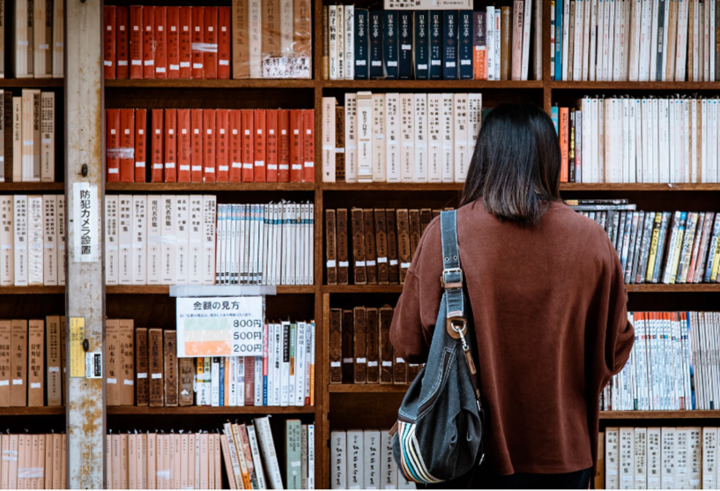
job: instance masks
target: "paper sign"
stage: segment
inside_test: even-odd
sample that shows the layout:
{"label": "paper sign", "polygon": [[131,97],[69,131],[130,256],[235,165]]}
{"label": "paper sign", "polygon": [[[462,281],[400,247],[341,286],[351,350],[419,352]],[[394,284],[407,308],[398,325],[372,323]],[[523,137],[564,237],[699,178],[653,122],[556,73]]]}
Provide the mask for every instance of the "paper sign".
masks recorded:
{"label": "paper sign", "polygon": [[92,352],[90,353],[86,353],[85,364],[85,378],[102,378],[102,352]]}
{"label": "paper sign", "polygon": [[83,346],[83,342],[85,338],[85,326],[83,317],[70,317],[69,327],[70,331],[69,341],[70,345],[70,355],[69,359],[70,369],[70,377],[75,378],[81,378],[85,377],[86,371],[86,361],[85,352]]}
{"label": "paper sign", "polygon": [[97,186],[85,182],[73,183],[74,202],[73,225],[73,243],[74,253],[73,257],[75,262],[97,262],[99,257],[98,227],[100,219],[100,212],[98,202]]}
{"label": "paper sign", "polygon": [[236,297],[178,297],[176,309],[177,343],[177,357],[263,356],[264,301],[262,296],[238,296]]}

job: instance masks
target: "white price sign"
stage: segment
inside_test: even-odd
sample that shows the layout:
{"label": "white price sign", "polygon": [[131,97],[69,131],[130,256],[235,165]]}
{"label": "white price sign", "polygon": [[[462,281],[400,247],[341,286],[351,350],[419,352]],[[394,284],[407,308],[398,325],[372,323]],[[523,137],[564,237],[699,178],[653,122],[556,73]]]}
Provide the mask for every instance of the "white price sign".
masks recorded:
{"label": "white price sign", "polygon": [[177,333],[177,357],[230,356],[263,356],[264,300],[262,296],[239,296],[237,297],[178,297],[176,309]]}

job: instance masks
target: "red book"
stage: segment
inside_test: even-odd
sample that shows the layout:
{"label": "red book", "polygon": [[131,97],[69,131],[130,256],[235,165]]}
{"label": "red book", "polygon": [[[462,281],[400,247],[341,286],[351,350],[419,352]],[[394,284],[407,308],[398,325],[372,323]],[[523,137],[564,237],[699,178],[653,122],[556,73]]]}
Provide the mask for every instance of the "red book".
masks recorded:
{"label": "red book", "polygon": [[135,109],[135,173],[134,182],[146,182],[146,170],[147,148],[147,109]]}
{"label": "red book", "polygon": [[290,182],[290,110],[278,110],[278,129],[279,133],[278,150],[278,182],[285,183]]}
{"label": "red book", "polygon": [[203,126],[204,130],[203,147],[203,182],[216,182],[216,143],[215,139],[216,121],[216,110],[212,109],[205,109],[203,112]]}
{"label": "red book", "polygon": [[154,9],[155,13],[155,29],[154,33],[155,39],[155,78],[160,79],[167,79],[167,73],[167,7],[156,6]]}
{"label": "red book", "polygon": [[117,68],[116,77],[119,79],[129,79],[129,30],[128,26],[129,20],[129,11],[127,6],[116,6],[116,37]]}
{"label": "red book", "polygon": [[230,182],[241,182],[242,172],[242,135],[241,110],[234,109],[229,111],[230,145],[230,158],[231,166],[229,172],[229,178]]}
{"label": "red book", "polygon": [[129,6],[129,26],[130,31],[129,42],[130,64],[130,79],[143,79],[143,73],[143,6]]}
{"label": "red book", "polygon": [[302,182],[303,178],[303,135],[300,134],[304,127],[303,115],[303,110],[290,110],[290,182]]}
{"label": "red book", "polygon": [[191,40],[192,70],[191,74],[193,79],[204,79],[204,67],[203,63],[204,59],[204,55],[202,50],[204,29],[204,7],[194,7],[192,10],[192,36]]}
{"label": "red book", "polygon": [[203,168],[203,159],[204,155],[203,150],[203,109],[191,109],[191,126],[192,130],[191,141],[192,148],[191,161],[191,182],[202,182]]}
{"label": "red book", "polygon": [[191,136],[191,109],[177,109],[177,163],[178,167],[177,182],[190,182],[191,178],[192,151]]}
{"label": "red book", "polygon": [[163,182],[164,155],[163,152],[163,135],[164,111],[161,109],[152,109],[152,115],[151,170],[151,182]]}
{"label": "red book", "polygon": [[180,7],[179,36],[179,63],[180,67],[179,72],[179,78],[184,79],[191,79],[191,67],[192,53],[191,49],[192,39],[192,7]]}
{"label": "red book", "polygon": [[170,79],[178,79],[179,77],[180,62],[179,45],[180,7],[167,7],[167,64],[168,70],[167,77]]}
{"label": "red book", "polygon": [[266,115],[266,126],[267,130],[266,139],[266,182],[278,182],[278,110],[267,110]]}
{"label": "red book", "polygon": [[229,111],[226,109],[218,109],[216,112],[216,135],[217,169],[216,178],[217,182],[228,182],[229,180],[229,129]]}
{"label": "red book", "polygon": [[254,182],[254,160],[254,148],[253,144],[254,126],[253,110],[241,110],[242,130],[242,161],[243,165],[242,172],[242,182]]}
{"label": "red book", "polygon": [[134,158],[135,144],[134,140],[135,130],[135,126],[134,122],[135,116],[135,110],[131,109],[120,109],[120,156],[120,182],[134,182]]}
{"label": "red book", "polygon": [[218,12],[219,20],[218,35],[217,78],[222,79],[230,79],[231,41],[231,7],[219,7]]}
{"label": "red book", "polygon": [[262,109],[254,110],[254,124],[255,128],[254,141],[254,182],[266,182],[266,176],[265,162],[266,156],[266,110]]}
{"label": "red book", "polygon": [[204,7],[204,41],[205,45],[203,66],[204,70],[204,78],[209,79],[217,79],[218,61],[218,7]]}
{"label": "red book", "polygon": [[315,182],[315,168],[314,164],[315,156],[315,118],[314,109],[303,109],[303,132],[304,136],[303,141],[303,182]]}
{"label": "red book", "polygon": [[155,71],[154,67],[155,61],[155,14],[153,6],[144,6],[142,10],[143,14],[143,23],[144,27],[143,38],[143,57],[144,65],[143,73],[145,79],[155,79]]}
{"label": "red book", "polygon": [[107,150],[106,155],[107,182],[120,182],[120,171],[119,146],[120,142],[119,138],[120,128],[120,109],[106,109],[107,127],[106,146]]}
{"label": "red book", "polygon": [[165,120],[164,125],[165,129],[164,134],[165,138],[164,145],[164,168],[165,172],[164,177],[164,182],[177,182],[177,109],[165,109]]}
{"label": "red book", "polygon": [[115,6],[104,6],[104,77],[107,79],[116,79],[116,37],[115,33],[116,25],[116,10]]}
{"label": "red book", "polygon": [[569,182],[569,167],[568,169],[569,161],[569,108],[565,107],[559,107],[559,139],[561,154],[560,182]]}

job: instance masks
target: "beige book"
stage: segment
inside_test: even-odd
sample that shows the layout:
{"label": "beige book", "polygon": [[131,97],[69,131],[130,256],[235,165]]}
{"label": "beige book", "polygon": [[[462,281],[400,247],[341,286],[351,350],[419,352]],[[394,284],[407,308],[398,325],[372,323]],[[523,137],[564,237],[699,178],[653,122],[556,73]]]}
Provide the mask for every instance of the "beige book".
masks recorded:
{"label": "beige book", "polygon": [[112,435],[107,433],[106,438],[106,455],[105,459],[106,463],[105,489],[112,489],[113,477],[113,469],[112,465],[113,459]]}
{"label": "beige book", "polygon": [[119,319],[106,319],[106,326],[106,402],[107,406],[115,406],[120,405],[120,395],[118,385],[119,374],[121,366],[120,335],[119,328]]}
{"label": "beige book", "polygon": [[0,459],[0,489],[9,489],[10,465],[10,461],[16,457],[10,454],[10,434],[0,434],[0,456],[3,456]]}
{"label": "beige book", "polygon": [[146,473],[147,479],[147,489],[157,489],[157,437],[157,433],[148,433],[146,442],[147,462],[147,469]]}
{"label": "beige book", "polygon": [[222,449],[223,459],[226,474],[228,477],[228,481],[231,489],[237,489],[234,477],[234,473],[231,459],[229,447],[226,435],[222,434],[224,435],[220,435],[220,441]]}
{"label": "beige book", "polygon": [[195,476],[194,485],[195,489],[200,489],[200,481],[201,469],[200,471],[201,463],[200,453],[201,441],[201,432],[197,432],[199,433],[195,433]]}
{"label": "beige book", "polygon": [[187,458],[188,478],[188,487],[194,488],[195,480],[195,461],[196,463],[195,454],[195,446],[196,435],[192,433],[187,435],[188,439],[188,454]]}
{"label": "beige book", "polygon": [[170,436],[173,440],[173,460],[172,464],[173,474],[172,489],[181,489],[182,460],[182,451],[181,447],[182,443],[182,439],[180,434],[174,434]]}
{"label": "beige book", "polygon": [[47,316],[46,321],[47,328],[46,335],[46,380],[47,406],[62,406],[62,399],[61,351],[63,348],[61,344],[60,321],[60,316]]}
{"label": "beige book", "polygon": [[12,339],[12,332],[11,321],[5,320],[0,322],[0,407],[7,407],[11,405],[11,377],[12,369],[11,365]]}
{"label": "beige book", "polygon": [[214,470],[215,456],[215,450],[213,434],[207,434],[208,440],[208,485],[207,489],[215,489],[215,474]]}
{"label": "beige book", "polygon": [[53,5],[54,9],[53,16],[53,78],[62,78],[64,75],[64,0],[53,0]]}
{"label": "beige book", "polygon": [[189,471],[188,460],[188,456],[189,434],[181,434],[180,439],[180,489],[187,489],[189,480],[188,481]]}
{"label": "beige book", "polygon": [[128,489],[128,434],[120,434],[120,483],[121,489]]}
{"label": "beige book", "polygon": [[40,124],[41,134],[41,138],[39,142],[41,155],[40,159],[41,167],[41,173],[40,178],[42,182],[55,182],[55,92],[41,92],[41,119]]}
{"label": "beige book", "polygon": [[233,58],[232,75],[234,79],[240,79],[249,78],[250,74],[249,43],[248,27],[249,23],[248,0],[232,0],[232,13],[233,17],[232,26],[232,54]]}
{"label": "beige book", "polygon": [[23,179],[23,175],[22,171],[23,167],[23,158],[22,121],[22,97],[13,97],[12,133],[12,182],[21,182]]}
{"label": "beige book", "polygon": [[39,436],[44,440],[44,489],[53,489],[53,475],[54,467],[53,463],[54,455],[54,445],[53,434],[47,434]]}
{"label": "beige book", "polygon": [[215,451],[215,464],[214,468],[215,472],[215,489],[222,489],[222,475],[221,452],[220,434],[214,432],[213,436]]}
{"label": "beige book", "polygon": [[11,386],[10,405],[13,407],[20,407],[27,406],[27,370],[28,348],[28,324],[26,320],[13,320],[12,325],[11,372]]}
{"label": "beige book", "polygon": [[59,489],[67,489],[67,437],[63,433],[61,443],[61,484]]}
{"label": "beige book", "polygon": [[[64,470],[62,467],[62,455],[65,451],[64,447],[62,447],[62,439],[63,435],[57,434],[52,434],[53,456],[53,467],[52,472],[53,474],[52,489],[63,489],[61,483]],[[108,450],[108,457],[110,454]]]}
{"label": "beige book", "polygon": [[[32,468],[33,456],[33,435],[25,435],[25,467]],[[26,468],[26,478],[24,482],[25,489],[33,489],[34,485],[33,477],[28,477],[32,471]],[[20,474],[20,467],[18,473]]]}
{"label": "beige book", "polygon": [[202,433],[200,436],[200,489],[208,489],[208,473],[209,451],[208,453],[209,435],[206,433]]}
{"label": "beige book", "polygon": [[138,433],[136,440],[136,481],[139,489],[147,489],[147,455],[146,451],[147,435],[143,433]]}
{"label": "beige book", "polygon": [[20,435],[9,435],[9,443],[10,459],[9,466],[8,487],[5,489],[19,489],[18,476],[17,472],[20,458]]}
{"label": "beige book", "polygon": [[[28,0],[16,0],[14,3],[15,8],[13,16],[15,20],[14,25],[14,31],[13,48],[11,48],[11,55],[14,55],[14,72],[15,78],[28,78],[32,77],[32,66],[29,65],[29,54],[31,47],[28,30],[28,21],[30,13],[28,11]],[[9,17],[5,16],[6,20]]]}
{"label": "beige book", "polygon": [[173,442],[172,435],[162,435],[162,439],[164,440],[163,447],[163,489],[171,489],[173,468],[172,465],[172,450]]}
{"label": "beige book", "polygon": [[32,449],[32,458],[31,467],[32,479],[31,483],[32,489],[41,489],[42,487],[43,479],[36,469],[42,469],[44,461],[44,435],[31,435]]}
{"label": "beige book", "polygon": [[135,368],[135,362],[134,358],[135,354],[134,345],[134,323],[133,319],[120,319],[118,322],[118,334],[119,340],[120,362],[118,369],[117,386],[119,401],[119,405],[130,406],[134,406],[135,394],[134,386]]}
{"label": "beige book", "polygon": [[128,476],[127,481],[128,489],[138,489],[139,487],[137,477],[137,439],[138,435],[132,433],[127,436],[127,460]]}
{"label": "beige book", "polygon": [[157,476],[155,489],[166,489],[165,478],[167,472],[167,468],[165,466],[165,439],[163,434],[158,434],[157,437],[156,464],[156,476]]}
{"label": "beige book", "polygon": [[120,435],[118,434],[111,435],[112,439],[112,466],[113,470],[112,479],[112,489],[120,489],[121,481],[121,448]]}
{"label": "beige book", "polygon": [[29,352],[28,375],[28,405],[33,407],[44,406],[44,378],[45,374],[44,361],[44,320],[29,320]]}
{"label": "beige book", "polygon": [[47,2],[43,0],[35,0],[33,4],[34,6],[34,33],[34,43],[32,44],[34,63],[34,78],[50,78],[52,75],[52,53],[50,50],[50,44],[52,41],[52,23],[48,29],[48,21],[52,22],[52,12],[47,12]]}
{"label": "beige book", "polygon": [[17,466],[15,470],[16,479],[17,481],[14,488],[11,484],[11,489],[28,489],[29,487],[26,483],[26,479],[23,474],[20,473],[20,469],[24,470],[25,468],[29,466],[29,463],[26,464],[26,437],[30,435],[18,435],[17,454]]}

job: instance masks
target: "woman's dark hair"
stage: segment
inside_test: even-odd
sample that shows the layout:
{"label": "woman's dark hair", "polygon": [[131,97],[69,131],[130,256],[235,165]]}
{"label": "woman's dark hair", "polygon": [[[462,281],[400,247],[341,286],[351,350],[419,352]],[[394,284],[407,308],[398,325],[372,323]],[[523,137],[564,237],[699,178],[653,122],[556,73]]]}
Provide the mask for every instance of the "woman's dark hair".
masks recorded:
{"label": "woman's dark hair", "polygon": [[460,206],[482,199],[485,209],[500,219],[507,219],[522,225],[536,225],[552,201],[559,200],[560,150],[557,135],[550,117],[542,109],[527,103],[501,104],[488,113],[481,127],[460,202]]}

